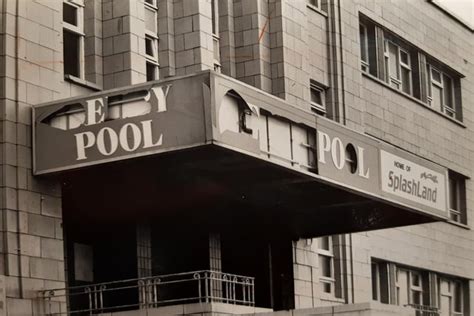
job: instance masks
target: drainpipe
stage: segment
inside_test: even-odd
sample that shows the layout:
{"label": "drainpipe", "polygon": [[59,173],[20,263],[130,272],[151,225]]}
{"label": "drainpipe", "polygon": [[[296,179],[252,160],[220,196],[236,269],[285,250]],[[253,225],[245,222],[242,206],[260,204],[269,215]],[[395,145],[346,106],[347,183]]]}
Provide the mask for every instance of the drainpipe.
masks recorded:
{"label": "drainpipe", "polygon": [[345,99],[345,94],[344,73],[344,60],[342,34],[342,23],[341,6],[342,2],[341,0],[337,0],[338,6],[337,10],[338,14],[339,34],[340,49],[341,79],[341,86],[342,108],[342,124],[346,126],[346,120]]}
{"label": "drainpipe", "polygon": [[[24,297],[23,288],[22,263],[21,250],[20,226],[19,193],[19,180],[20,182],[19,169],[18,171],[19,166],[17,166],[16,175],[16,207],[17,239],[18,280],[19,292],[19,298],[21,299]],[[18,125],[19,103],[19,86],[18,82],[19,66],[19,1],[21,0],[16,0],[15,25],[15,67],[15,79],[16,83],[15,90],[15,118]],[[18,142],[16,139],[16,151],[17,163],[18,161],[19,153],[18,146]]]}
{"label": "drainpipe", "polygon": [[[3,199],[2,208],[4,211],[2,212],[3,226],[3,244],[4,254],[3,252],[4,260],[4,270],[5,268],[4,275],[10,275],[10,267],[8,257],[8,252],[9,246],[8,239],[8,235],[6,227],[7,220],[6,209],[6,189],[4,189],[3,195]],[[3,30],[6,30],[6,10],[7,12],[6,0],[3,0],[2,5],[2,24]],[[2,160],[3,162],[2,169],[4,176],[6,173],[6,150],[3,150],[2,155]],[[6,36],[4,36],[3,41],[3,49],[1,53],[5,56],[6,48]],[[4,123],[2,129],[2,134],[4,139],[6,133],[6,128]],[[2,88],[5,93],[6,90],[6,81],[4,81]],[[2,177],[2,187],[5,188],[5,177]],[[0,75],[6,75],[6,71],[5,73]],[[4,95],[4,100],[6,99]],[[6,64],[6,61],[3,62]]]}

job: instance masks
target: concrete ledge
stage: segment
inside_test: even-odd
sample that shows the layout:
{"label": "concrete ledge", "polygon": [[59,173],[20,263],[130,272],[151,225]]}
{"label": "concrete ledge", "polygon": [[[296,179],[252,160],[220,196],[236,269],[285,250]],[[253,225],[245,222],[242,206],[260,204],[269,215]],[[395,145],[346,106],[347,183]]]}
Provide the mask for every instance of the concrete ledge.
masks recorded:
{"label": "concrete ledge", "polygon": [[194,304],[187,304],[167,306],[156,308],[118,312],[106,313],[100,315],[107,316],[179,316],[187,315],[200,316],[207,316],[214,315],[218,316],[229,315],[243,315],[247,314],[254,315],[264,315],[268,313],[272,314],[271,309],[259,308],[255,307],[221,303],[198,303]]}

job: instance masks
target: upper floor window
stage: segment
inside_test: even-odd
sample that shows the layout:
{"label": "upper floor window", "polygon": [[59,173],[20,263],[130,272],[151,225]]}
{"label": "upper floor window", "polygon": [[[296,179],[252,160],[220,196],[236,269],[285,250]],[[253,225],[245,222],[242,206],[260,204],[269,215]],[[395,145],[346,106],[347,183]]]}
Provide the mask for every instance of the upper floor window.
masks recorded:
{"label": "upper floor window", "polygon": [[461,75],[423,52],[416,47],[397,36],[390,31],[378,25],[365,16],[361,15],[359,25],[360,53],[360,66],[362,71],[384,81],[393,88],[418,99],[438,111],[450,117],[462,121],[460,78],[461,80]]}
{"label": "upper floor window", "polygon": [[427,63],[428,83],[428,97],[427,95],[428,104],[437,109],[438,109],[447,115],[453,118],[457,118],[460,116],[457,112],[457,104],[455,94],[455,80],[451,76],[432,65]]}
{"label": "upper floor window", "polygon": [[361,70],[365,72],[369,72],[369,53],[368,46],[369,48],[368,37],[368,32],[367,27],[366,25],[361,23],[359,26],[360,47],[361,61]]}
{"label": "upper floor window", "polygon": [[466,196],[465,179],[463,176],[452,171],[449,171],[449,209],[450,219],[456,222],[467,224],[466,211]]}
{"label": "upper floor window", "polygon": [[310,95],[311,109],[314,113],[325,116],[324,115],[326,114],[326,109],[325,90],[322,86],[311,80],[310,83]]}
{"label": "upper floor window", "polygon": [[79,78],[84,79],[85,75],[84,62],[84,39],[85,35],[84,30],[84,20],[83,16],[84,12],[84,3],[80,0],[71,0],[63,2],[63,55],[64,75],[70,75]]}
{"label": "upper floor window", "polygon": [[220,72],[221,67],[220,60],[220,49],[219,26],[219,13],[218,0],[211,0],[211,16],[212,26],[213,48],[213,56],[214,70]]}
{"label": "upper floor window", "polygon": [[309,4],[319,9],[321,9],[321,0],[308,0],[308,4]]}
{"label": "upper floor window", "polygon": [[146,68],[146,80],[151,81],[159,79],[159,75],[158,44],[159,39],[158,34],[158,25],[157,21],[158,11],[156,0],[145,0],[145,7],[144,5],[145,12],[144,16],[145,20],[145,46]]}
{"label": "upper floor window", "polygon": [[411,66],[410,57],[409,53],[398,45],[387,39],[384,46],[384,58],[385,62],[386,82],[390,84],[391,86],[408,94],[411,94]]}

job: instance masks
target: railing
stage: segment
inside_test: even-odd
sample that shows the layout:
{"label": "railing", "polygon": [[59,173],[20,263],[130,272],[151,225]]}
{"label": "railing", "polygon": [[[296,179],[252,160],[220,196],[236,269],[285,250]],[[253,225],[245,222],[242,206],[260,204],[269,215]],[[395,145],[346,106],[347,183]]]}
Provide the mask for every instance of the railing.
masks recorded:
{"label": "railing", "polygon": [[416,304],[410,304],[406,305],[409,306],[416,310],[416,316],[440,316],[440,313],[438,308],[433,306],[422,305]]}
{"label": "railing", "polygon": [[94,315],[109,312],[138,309],[154,308],[167,305],[204,302],[218,302],[250,306],[255,306],[254,285],[254,278],[213,271],[197,271],[136,279],[125,280],[89,285],[39,291],[42,299],[44,315]]}

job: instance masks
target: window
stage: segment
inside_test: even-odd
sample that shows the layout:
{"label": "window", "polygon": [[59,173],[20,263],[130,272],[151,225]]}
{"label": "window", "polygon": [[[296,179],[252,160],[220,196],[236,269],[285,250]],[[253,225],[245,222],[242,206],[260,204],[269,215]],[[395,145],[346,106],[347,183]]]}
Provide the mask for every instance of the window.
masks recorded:
{"label": "window", "polygon": [[63,49],[64,75],[68,75],[83,79],[85,78],[84,61],[84,25],[83,10],[84,6],[83,2],[79,0],[63,2]]}
{"label": "window", "polygon": [[145,0],[145,3],[154,7],[156,7],[156,1],[158,0]]}
{"label": "window", "polygon": [[461,81],[462,75],[442,63],[427,55],[419,49],[361,14],[359,20],[360,60],[360,67],[363,72],[384,81],[393,88],[414,97],[427,104],[432,108],[450,117],[462,121],[461,92]]}
{"label": "window", "polygon": [[439,279],[439,300],[440,316],[460,316],[464,315],[465,308],[464,307],[464,294],[465,288],[464,283],[460,280],[456,280],[444,277]]}
{"label": "window", "polygon": [[372,278],[372,293],[373,299],[382,303],[389,303],[389,290],[390,292],[389,286],[390,282],[389,275],[389,267],[388,263],[384,262],[372,261],[372,268],[371,272]]}
{"label": "window", "polygon": [[308,0],[308,4],[315,7],[319,9],[321,8],[321,3],[320,1],[322,0]]}
{"label": "window", "polygon": [[428,64],[427,67],[427,72],[429,76],[428,93],[428,104],[441,111],[447,115],[454,118],[456,117],[456,113],[454,95],[454,83],[451,77],[444,73],[439,70],[433,66]]}
{"label": "window", "polygon": [[334,295],[335,293],[335,286],[334,263],[334,257],[332,240],[331,236],[326,236],[318,238],[318,258],[320,274],[320,283],[322,292]]}
{"label": "window", "polygon": [[467,224],[466,213],[466,206],[465,179],[463,176],[452,171],[449,171],[449,207],[450,219],[456,222]]}
{"label": "window", "polygon": [[158,42],[159,40],[158,35],[157,12],[156,0],[146,0],[145,3],[145,40],[146,73],[146,80],[151,81],[159,79],[159,75],[158,70],[159,66],[158,51]]}
{"label": "window", "polygon": [[319,85],[315,82],[311,80],[310,85],[310,95],[311,109],[314,113],[325,116],[326,112],[325,91],[323,87]]}
{"label": "window", "polygon": [[410,295],[409,300],[410,304],[415,305],[423,305],[423,294],[422,277],[421,273],[417,271],[410,271],[409,280],[410,278]]}
{"label": "window", "polygon": [[410,306],[415,309],[417,316],[429,316],[433,315],[442,316],[464,316],[467,310],[467,306],[466,294],[468,290],[466,282],[462,280],[435,273],[430,271],[414,269],[396,264],[376,259],[372,259],[371,269],[372,285],[372,295],[373,299],[382,303],[389,303],[395,305],[406,306]]}
{"label": "window", "polygon": [[369,59],[368,40],[367,27],[363,24],[359,24],[360,47],[361,61],[361,70],[365,72],[369,72]]}
{"label": "window", "polygon": [[386,76],[385,81],[391,85],[391,86],[408,94],[411,94],[411,73],[410,56],[408,52],[397,45],[391,41],[387,40],[386,39],[384,47],[385,69]]}
{"label": "window", "polygon": [[212,26],[213,48],[213,56],[214,70],[220,72],[221,67],[220,60],[220,49],[219,26],[219,15],[218,0],[211,0],[211,10]]}

